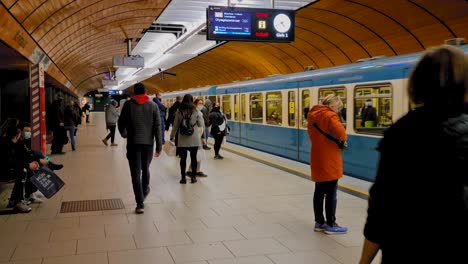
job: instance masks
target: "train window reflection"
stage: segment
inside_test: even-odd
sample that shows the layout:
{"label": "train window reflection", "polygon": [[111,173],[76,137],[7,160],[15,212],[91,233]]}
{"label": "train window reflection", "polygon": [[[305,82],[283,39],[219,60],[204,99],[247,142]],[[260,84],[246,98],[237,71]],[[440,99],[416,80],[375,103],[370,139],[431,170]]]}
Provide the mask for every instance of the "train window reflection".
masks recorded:
{"label": "train window reflection", "polygon": [[281,126],[282,124],[282,96],[281,92],[273,92],[271,93],[267,93],[266,96],[267,97],[266,101],[267,109],[266,107],[267,117],[267,124],[273,125],[277,125]]}
{"label": "train window reflection", "polygon": [[303,90],[302,93],[302,127],[307,128],[307,117],[310,107],[310,94],[309,90]]}
{"label": "train window reflection", "polygon": [[346,127],[346,110],[347,106],[346,91],[344,87],[340,87],[338,88],[323,88],[319,90],[319,104],[323,104],[322,103],[323,98],[330,94],[333,94],[338,95],[343,103],[343,107],[339,113],[338,112],[341,121],[344,126]]}
{"label": "train window reflection", "polygon": [[393,104],[392,105],[393,100],[392,87],[390,84],[378,84],[362,87],[356,87],[355,91],[354,112],[354,126],[356,131],[362,133],[367,133],[371,134],[382,135],[384,130],[392,124]]}
{"label": "train window reflection", "polygon": [[232,116],[231,109],[230,95],[226,95],[222,96],[222,108],[223,112],[226,116],[227,119],[230,120]]}
{"label": "train window reflection", "polygon": [[261,93],[252,93],[254,94],[250,94],[250,121],[254,123],[262,123],[263,121],[263,97]]}
{"label": "train window reflection", "polygon": [[293,91],[289,91],[288,94],[288,125],[293,127],[296,126],[295,111],[295,92]]}

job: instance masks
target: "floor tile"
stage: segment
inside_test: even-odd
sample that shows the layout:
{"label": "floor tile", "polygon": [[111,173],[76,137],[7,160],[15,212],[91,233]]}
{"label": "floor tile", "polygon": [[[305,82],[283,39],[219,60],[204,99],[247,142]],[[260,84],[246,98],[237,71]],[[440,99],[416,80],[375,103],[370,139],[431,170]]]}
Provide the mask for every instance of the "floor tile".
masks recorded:
{"label": "floor tile", "polygon": [[50,239],[51,242],[71,240],[85,239],[90,238],[105,238],[104,227],[98,226],[96,227],[84,227],[67,229],[63,229],[52,231],[52,233]]}
{"label": "floor tile", "polygon": [[130,235],[138,233],[153,232],[157,232],[157,231],[156,227],[152,221],[150,222],[145,222],[141,223],[139,222],[133,223],[111,224],[106,224],[105,227],[105,233],[106,237],[112,237]]}
{"label": "floor tile", "polygon": [[219,229],[194,230],[194,229],[186,231],[187,233],[194,242],[195,243],[213,242],[245,239],[245,237],[241,235],[238,231],[233,228],[217,228]]}
{"label": "floor tile", "polygon": [[108,254],[109,260],[109,264],[128,264],[132,263],[139,264],[175,264],[171,256],[166,248],[161,247],[161,248],[140,249],[134,250],[109,252]]}
{"label": "floor tile", "polygon": [[78,255],[59,257],[50,257],[44,258],[43,264],[96,264],[108,264],[108,260],[107,253],[95,253],[93,254],[88,254]]}
{"label": "floor tile", "polygon": [[252,257],[241,257],[233,259],[212,260],[209,261],[209,264],[274,264],[271,260],[264,256],[254,256]]}
{"label": "floor tile", "polygon": [[175,246],[169,247],[169,250],[174,259],[176,263],[184,263],[184,262],[208,260],[227,258],[234,257],[225,246],[221,243],[212,243],[210,244],[200,244],[179,246]]}
{"label": "floor tile", "polygon": [[269,238],[263,239],[246,240],[232,241],[227,241],[223,242],[226,246],[236,257],[249,256],[270,254],[277,253],[281,253],[290,252],[290,250],[283,246],[277,241]]}
{"label": "floor tile", "polygon": [[192,242],[184,231],[175,231],[173,232],[154,232],[136,233],[134,236],[135,241],[138,248],[160,247],[165,246],[181,245],[186,244],[191,244]]}
{"label": "floor tile", "polygon": [[94,238],[88,239],[78,240],[77,250],[77,254],[82,254],[98,252],[114,251],[125,250],[136,249],[135,242],[131,234],[126,236],[122,236],[110,238]]}
{"label": "floor tile", "polygon": [[272,259],[276,264],[308,264],[312,263],[317,264],[342,264],[328,255],[321,251],[312,251],[310,252],[306,252],[286,254],[274,255],[268,255],[268,257]]}
{"label": "floor tile", "polygon": [[254,225],[236,225],[235,227],[242,235],[248,239],[261,238],[262,238],[285,235],[291,234],[293,233],[281,225],[279,224],[258,224]]}
{"label": "floor tile", "polygon": [[41,243],[27,244],[19,245],[15,251],[14,256],[13,254],[12,260],[19,260],[40,258],[44,257],[57,256],[61,256],[74,255],[76,252],[76,247],[77,241],[73,240],[71,241],[65,241],[49,243]]}

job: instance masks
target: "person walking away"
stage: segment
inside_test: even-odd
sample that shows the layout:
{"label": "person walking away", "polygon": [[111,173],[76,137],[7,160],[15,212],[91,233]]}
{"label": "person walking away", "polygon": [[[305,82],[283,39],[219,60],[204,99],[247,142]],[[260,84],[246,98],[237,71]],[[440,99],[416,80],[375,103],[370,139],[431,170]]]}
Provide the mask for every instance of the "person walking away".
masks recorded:
{"label": "person walking away", "polygon": [[153,100],[157,105],[159,109],[160,116],[161,122],[162,140],[162,144],[166,143],[165,142],[165,133],[166,111],[167,108],[166,107],[161,101],[161,95],[159,91],[156,93],[156,97],[153,98]]}
{"label": "person walking away", "polygon": [[[202,155],[204,155],[204,150],[199,148],[197,152],[197,168],[195,174],[198,177],[206,177],[209,176],[201,171],[201,167]],[[203,99],[199,98],[198,98],[194,101],[194,105],[197,109],[197,111],[200,111],[204,107],[203,103]],[[202,145],[203,143],[205,147],[206,143],[204,131],[205,126],[201,127],[197,127],[199,134],[202,135],[201,137]],[[189,175],[192,173],[191,166],[190,166],[186,174]]]}
{"label": "person walking away", "polygon": [[72,149],[72,151],[76,151],[75,131],[75,123],[77,118],[78,118],[73,105],[74,105],[73,101],[69,101],[67,107],[65,108],[64,115],[64,126],[67,131],[69,131],[69,135]]}
{"label": "person walking away", "polygon": [[[191,166],[193,172],[196,172],[197,164],[197,153],[198,149],[201,145],[201,136],[199,128],[204,128],[202,113],[195,108],[192,95],[186,94],[183,98],[182,102],[176,114],[170,136],[170,140],[173,142],[177,132],[178,139],[176,145],[179,152],[181,177],[180,184],[186,184],[186,168],[187,152],[190,152]],[[190,175],[192,184],[197,182],[195,173],[191,173]]]}
{"label": "person walking away", "polygon": [[407,88],[412,105],[416,106],[387,129],[378,145],[380,156],[375,181],[369,191],[367,218],[364,229],[365,239],[359,264],[371,263],[380,249],[382,254],[381,263],[466,263],[466,257],[468,230],[468,119],[466,108],[468,104],[468,58],[461,49],[453,46],[443,45],[426,51],[412,71],[409,78]]}
{"label": "person walking away", "polygon": [[90,123],[89,119],[90,113],[91,108],[88,101],[87,100],[85,104],[82,108],[82,111],[85,113],[86,117],[86,123]]}
{"label": "person walking away", "polygon": [[[224,157],[219,154],[220,149],[225,135],[225,128],[227,125],[226,119],[225,115],[221,112],[220,108],[220,104],[216,101],[209,116],[209,118],[211,126],[211,130],[210,132],[214,139],[215,140],[214,147],[215,154],[214,159],[223,159]],[[222,128],[222,127],[224,123],[224,128]]]}
{"label": "person walking away", "polygon": [[204,136],[203,149],[208,150],[212,149],[207,145],[207,143],[209,132],[209,128],[210,124],[209,115],[211,109],[212,103],[210,99],[208,98],[207,98],[201,108],[198,109],[203,113],[204,125]]}
{"label": "person walking away", "polygon": [[166,131],[168,131],[170,126],[173,125],[174,120],[176,111],[178,110],[180,106],[182,101],[182,97],[177,95],[176,100],[173,105],[169,108],[168,117],[166,121],[165,127]]}
{"label": "person walking away", "polygon": [[119,113],[117,109],[116,110],[117,102],[114,100],[110,102],[110,104],[106,107],[105,111],[106,129],[107,131],[108,129],[109,133],[102,141],[107,147],[108,145],[107,141],[111,138],[111,146],[118,146],[118,144],[114,143],[115,139],[115,135],[116,125],[117,122],[119,117]]}
{"label": "person walking away", "polygon": [[[336,94],[329,94],[323,100],[321,105],[314,105],[307,115],[308,127],[308,133],[311,144],[310,156],[311,178],[315,183],[315,188],[313,200],[314,213],[315,217],[315,231],[323,231],[327,234],[343,234],[347,232],[347,228],[339,226],[336,222],[337,193],[338,181],[342,176],[343,172],[342,151],[336,143],[323,134],[323,132],[333,137],[338,141],[345,142],[347,138],[344,126],[343,126],[337,113],[343,106],[341,99]],[[323,207],[325,199],[325,206],[326,222],[323,214]]]}
{"label": "person walking away", "polygon": [[129,164],[135,198],[137,205],[135,211],[138,215],[144,213],[144,201],[150,191],[150,171],[149,167],[152,160],[153,149],[155,148],[155,157],[159,157],[162,149],[162,141],[159,110],[156,104],[150,100],[146,93],[146,89],[143,83],[138,83],[134,85],[134,96],[124,104],[118,122],[118,129],[123,138],[127,138],[127,157]]}
{"label": "person walking away", "polygon": [[63,97],[61,94],[57,94],[55,99],[50,108],[50,113],[47,113],[46,117],[50,119],[49,124],[51,124],[51,128],[53,132],[53,136],[51,148],[51,154],[65,154],[63,151],[63,146],[64,138],[63,140],[64,118],[64,114],[62,106]]}
{"label": "person walking away", "polygon": [[75,124],[75,132],[74,134],[76,138],[77,131],[79,126],[80,125],[82,124],[82,120],[83,112],[77,101],[74,101],[74,103],[73,107],[77,116]]}

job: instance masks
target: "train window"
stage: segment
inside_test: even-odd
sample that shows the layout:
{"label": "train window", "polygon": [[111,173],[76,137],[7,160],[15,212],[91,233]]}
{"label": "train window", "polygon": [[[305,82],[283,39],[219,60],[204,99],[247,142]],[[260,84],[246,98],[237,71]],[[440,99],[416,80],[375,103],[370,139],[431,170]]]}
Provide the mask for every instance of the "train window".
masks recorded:
{"label": "train window", "polygon": [[294,126],[296,125],[295,121],[295,92],[293,91],[289,91],[288,94],[288,125],[290,126]]}
{"label": "train window", "polygon": [[346,95],[346,91],[344,87],[340,87],[338,88],[323,88],[319,90],[319,104],[323,104],[322,103],[323,98],[330,94],[334,94],[339,96],[343,103],[343,107],[339,114],[341,121],[346,128],[346,112],[347,104]]}
{"label": "train window", "polygon": [[266,107],[267,120],[267,124],[276,125],[282,126],[282,96],[281,92],[272,92],[266,94],[267,99],[266,100],[267,109]]}
{"label": "train window", "polygon": [[237,121],[239,120],[239,108],[238,95],[234,95],[234,120]]}
{"label": "train window", "polygon": [[232,116],[231,109],[230,95],[226,95],[222,96],[222,105],[223,113],[225,114],[227,119],[230,120]]}
{"label": "train window", "polygon": [[241,96],[241,121],[246,121],[246,115],[247,111],[246,106],[246,96],[247,95],[243,94]]}
{"label": "train window", "polygon": [[307,126],[307,117],[310,107],[310,94],[309,90],[303,90],[302,93],[302,127],[306,128]]}
{"label": "train window", "polygon": [[256,123],[262,123],[263,121],[263,97],[261,93],[252,93],[254,94],[250,94],[250,121]]}
{"label": "train window", "polygon": [[354,124],[356,132],[382,135],[384,130],[392,124],[393,100],[392,88],[390,84],[385,84],[381,85],[377,85],[361,87],[356,87],[355,91],[354,112]]}

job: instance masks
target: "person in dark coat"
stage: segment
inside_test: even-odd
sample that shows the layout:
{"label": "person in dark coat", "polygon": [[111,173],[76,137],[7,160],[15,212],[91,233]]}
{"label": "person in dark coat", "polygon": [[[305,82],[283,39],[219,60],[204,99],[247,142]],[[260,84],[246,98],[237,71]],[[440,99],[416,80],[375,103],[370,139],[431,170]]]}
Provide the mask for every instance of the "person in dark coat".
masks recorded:
{"label": "person in dark coat", "polygon": [[[362,109],[361,114],[361,119],[362,117],[361,123],[361,127],[375,127],[377,125],[378,121],[377,113],[376,108],[372,106],[372,101],[373,100],[369,99],[367,101],[366,99],[365,107]],[[370,121],[367,126],[366,126],[366,122],[367,122]]]}
{"label": "person in dark coat", "polygon": [[[215,140],[214,147],[215,154],[214,159],[223,159],[224,157],[219,154],[219,153],[223,139],[225,135],[225,128],[227,125],[225,114],[221,112],[220,107],[220,103],[216,102],[209,116],[209,118],[211,126],[211,130],[210,132],[214,139]],[[224,129],[222,126],[224,123]]]}
{"label": "person in dark coat", "polygon": [[74,135],[76,136],[76,134],[78,130],[78,126],[81,125],[82,121],[83,112],[77,101],[74,101],[74,103],[73,107],[77,116],[75,124],[75,131]]}
{"label": "person in dark coat", "polygon": [[205,125],[204,130],[204,136],[203,149],[208,150],[212,149],[207,145],[207,144],[209,128],[210,127],[209,114],[211,110],[212,106],[212,103],[210,99],[208,98],[207,98],[204,103],[204,104],[199,110],[202,112]]}
{"label": "person in dark coat", "polygon": [[69,131],[69,136],[71,144],[72,150],[73,151],[77,150],[76,149],[75,135],[75,131],[76,121],[78,117],[77,116],[76,110],[75,110],[73,101],[69,101],[68,104],[65,109],[64,114],[64,126],[67,131]]}
{"label": "person in dark coat", "polygon": [[170,126],[173,125],[174,120],[176,111],[178,110],[180,106],[182,101],[182,97],[181,96],[177,96],[176,98],[176,102],[169,108],[168,117],[166,121],[165,127],[166,131],[168,131]]}
{"label": "person in dark coat", "polygon": [[90,113],[91,108],[88,101],[87,100],[85,104],[82,108],[82,111],[85,113],[86,117],[86,123],[90,123],[89,119]]}
{"label": "person in dark coat", "polygon": [[144,213],[144,201],[150,191],[150,171],[149,167],[152,160],[154,147],[155,149],[154,156],[159,158],[162,148],[161,124],[159,110],[157,106],[146,94],[145,86],[141,83],[136,83],[134,87],[135,96],[125,103],[121,111],[121,114],[118,120],[118,128],[122,137],[127,139],[127,157],[129,164],[132,179],[132,183],[136,202],[137,205],[135,211],[138,214]]}
{"label": "person in dark coat", "polygon": [[162,144],[166,143],[165,142],[165,132],[166,114],[166,107],[161,101],[161,96],[160,92],[157,92],[156,95],[157,96],[153,98],[153,100],[157,105],[159,109],[160,117],[161,121],[162,139]]}
{"label": "person in dark coat", "polygon": [[367,219],[364,229],[365,240],[361,256],[360,264],[370,264],[380,248],[382,255],[382,263],[466,263],[466,255],[468,231],[468,143],[468,115],[463,111],[468,102],[468,59],[458,47],[444,45],[426,52],[413,70],[408,82],[408,93],[413,104],[418,106],[406,114],[385,131],[383,139],[377,144],[380,157],[377,174],[369,193]]}
{"label": "person in dark coat", "polygon": [[[50,120],[48,123],[50,124],[53,131],[53,136],[51,148],[51,154],[64,154],[63,149],[64,141],[65,141],[63,132],[65,131],[64,124],[64,112],[62,106],[63,96],[60,94],[58,94],[55,101],[51,104],[50,110],[45,117]],[[66,137],[66,131],[65,134]]]}

